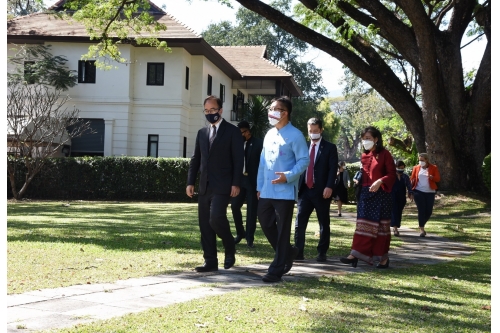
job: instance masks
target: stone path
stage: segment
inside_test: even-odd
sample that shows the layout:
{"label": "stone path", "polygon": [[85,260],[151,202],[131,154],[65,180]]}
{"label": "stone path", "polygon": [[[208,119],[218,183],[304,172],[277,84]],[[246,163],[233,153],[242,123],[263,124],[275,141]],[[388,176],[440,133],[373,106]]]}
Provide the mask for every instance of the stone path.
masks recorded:
{"label": "stone path", "polygon": [[[254,265],[246,267],[234,267],[228,270],[221,269],[217,272],[204,273],[188,272],[171,275],[161,275],[115,281],[117,282],[89,285],[78,285],[62,288],[48,289],[7,296],[7,332],[30,332],[49,329],[69,327],[78,324],[144,311],[150,308],[161,307],[208,296],[222,294],[250,287],[269,286],[260,279],[266,273],[268,265]],[[471,254],[472,249],[462,244],[428,233],[426,238],[421,238],[418,231],[406,228],[400,228],[400,236],[404,241],[403,246],[390,250],[390,268],[401,268],[416,264],[434,264]],[[370,271],[376,269],[360,261],[357,268],[341,264],[338,257],[329,257],[326,263],[317,263],[314,258],[294,263],[291,272],[283,277],[283,281],[291,281],[305,278]]]}

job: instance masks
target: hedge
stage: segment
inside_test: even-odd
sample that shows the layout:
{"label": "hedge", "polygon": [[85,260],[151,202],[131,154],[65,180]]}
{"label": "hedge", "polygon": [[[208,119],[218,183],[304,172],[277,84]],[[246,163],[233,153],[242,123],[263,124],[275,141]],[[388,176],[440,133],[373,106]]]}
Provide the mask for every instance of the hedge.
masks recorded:
{"label": "hedge", "polygon": [[[48,158],[42,171],[35,176],[23,198],[53,200],[115,200],[189,202],[197,202],[197,195],[190,199],[185,193],[187,175],[190,158],[117,157],[69,157],[67,158]],[[359,167],[359,163],[346,165],[351,181],[351,186],[348,190],[348,202],[356,203],[352,179]],[[16,159],[9,158],[9,163],[18,163],[19,172],[16,176],[16,186],[20,189],[24,182],[24,163],[22,159]],[[7,179],[7,198],[12,198],[10,182]],[[195,192],[198,188],[198,182],[195,186]]]}
{"label": "hedge", "polygon": [[[189,198],[185,193],[186,184],[189,162],[189,158],[117,157],[69,157],[67,158],[49,158],[41,171],[33,180],[24,196],[25,198],[38,199],[85,200],[131,200],[197,202],[197,197]],[[16,177],[16,187],[20,188],[24,182],[24,163],[22,159],[9,159],[9,163],[17,163],[20,170]],[[8,179],[8,198],[12,197],[10,182]],[[195,189],[199,188],[197,183]]]}

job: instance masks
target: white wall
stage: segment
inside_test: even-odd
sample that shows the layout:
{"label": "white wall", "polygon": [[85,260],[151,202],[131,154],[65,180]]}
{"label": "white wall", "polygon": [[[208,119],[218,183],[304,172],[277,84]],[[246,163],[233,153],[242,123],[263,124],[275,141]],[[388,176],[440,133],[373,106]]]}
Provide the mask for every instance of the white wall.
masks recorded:
{"label": "white wall", "polygon": [[[106,154],[115,155],[146,156],[148,134],[159,134],[158,157],[181,157],[183,152],[183,138],[187,138],[186,156],[190,157],[194,149],[196,134],[200,128],[207,125],[203,112],[203,101],[206,97],[208,73],[212,76],[212,93],[218,96],[220,82],[226,86],[226,100],[223,106],[223,117],[229,122],[232,105],[231,79],[203,56],[192,56],[184,48],[173,48],[171,53],[147,47],[134,47],[130,45],[121,45],[120,49],[124,58],[129,59],[131,63],[125,64],[112,63],[117,69],[96,71],[96,83],[80,83],[67,91],[71,98],[69,106],[75,105],[80,111],[80,117],[103,119],[107,122],[107,128],[112,127],[112,135],[105,135],[112,142],[105,142]],[[70,69],[78,70],[78,61],[88,50],[89,43],[57,43],[53,42],[51,47],[53,55],[64,55],[68,60],[67,64]],[[164,86],[148,86],[147,84],[147,62],[165,62]],[[190,80],[189,90],[185,90],[185,76],[186,66],[190,68]]]}

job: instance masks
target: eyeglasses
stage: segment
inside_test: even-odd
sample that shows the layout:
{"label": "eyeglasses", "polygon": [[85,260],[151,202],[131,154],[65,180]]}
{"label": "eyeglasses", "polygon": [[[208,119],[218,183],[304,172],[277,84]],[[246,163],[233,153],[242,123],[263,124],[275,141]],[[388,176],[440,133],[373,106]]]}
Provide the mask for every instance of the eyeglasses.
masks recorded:
{"label": "eyeglasses", "polygon": [[282,112],[287,111],[286,109],[274,108],[269,107],[268,110],[268,111],[272,112],[273,111],[277,111]]}
{"label": "eyeglasses", "polygon": [[241,130],[241,134],[246,134],[244,133],[248,132],[250,131],[246,129],[242,131]]}
{"label": "eyeglasses", "polygon": [[213,108],[209,109],[205,109],[204,108],[203,113],[207,115],[209,114],[213,114],[217,113],[220,109],[221,108]]}

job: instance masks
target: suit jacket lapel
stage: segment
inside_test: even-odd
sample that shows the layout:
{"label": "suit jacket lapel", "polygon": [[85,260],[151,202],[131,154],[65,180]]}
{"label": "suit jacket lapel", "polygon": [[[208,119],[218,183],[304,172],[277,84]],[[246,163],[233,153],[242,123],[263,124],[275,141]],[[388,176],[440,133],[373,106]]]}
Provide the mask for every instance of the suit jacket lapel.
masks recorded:
{"label": "suit jacket lapel", "polygon": [[319,159],[322,151],[323,150],[323,146],[324,144],[322,139],[322,142],[318,148],[318,150],[316,154],[315,163],[316,165],[316,163]]}

